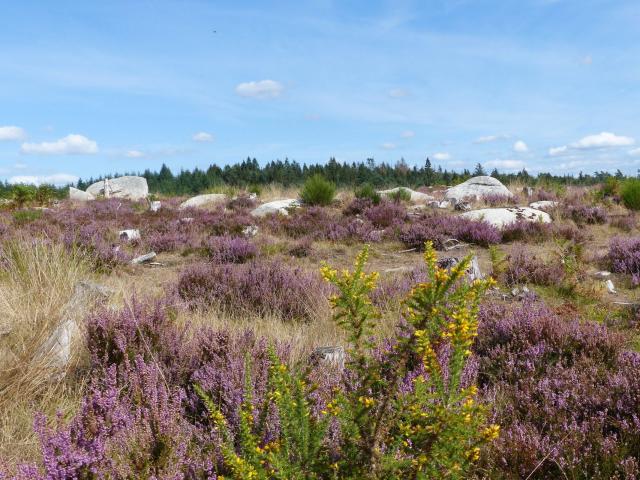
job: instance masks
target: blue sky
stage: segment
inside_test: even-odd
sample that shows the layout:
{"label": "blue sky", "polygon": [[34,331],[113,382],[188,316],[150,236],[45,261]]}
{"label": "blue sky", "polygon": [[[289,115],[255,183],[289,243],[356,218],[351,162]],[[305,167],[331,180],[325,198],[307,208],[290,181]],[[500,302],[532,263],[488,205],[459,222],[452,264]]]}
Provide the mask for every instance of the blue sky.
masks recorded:
{"label": "blue sky", "polygon": [[480,161],[485,167],[561,173],[618,169],[634,174],[640,166],[640,5],[637,0],[480,0],[252,2],[174,1],[7,1],[2,2],[0,43],[0,179],[64,182],[75,178],[160,167],[164,161],[173,169],[233,163],[250,156],[263,162],[286,157],[302,162],[323,162],[332,156],[349,162],[369,158],[394,163],[402,157],[410,164],[422,164],[426,157],[448,169],[471,168]]}

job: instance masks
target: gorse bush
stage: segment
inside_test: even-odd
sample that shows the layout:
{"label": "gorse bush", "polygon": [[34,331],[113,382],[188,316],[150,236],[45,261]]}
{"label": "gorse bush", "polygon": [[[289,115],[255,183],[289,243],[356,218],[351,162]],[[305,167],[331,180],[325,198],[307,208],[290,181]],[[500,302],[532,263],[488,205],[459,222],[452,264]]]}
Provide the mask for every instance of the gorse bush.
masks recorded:
{"label": "gorse bush", "polygon": [[336,188],[334,184],[326,179],[320,174],[317,174],[307,179],[303,186],[300,196],[304,203],[310,205],[315,205],[326,206],[331,204],[335,196]]}
{"label": "gorse bush", "polygon": [[640,179],[629,178],[625,181],[622,186],[620,191],[620,195],[623,202],[626,207],[632,210],[640,210]]}
{"label": "gorse bush", "polygon": [[[200,387],[195,388],[209,411],[214,432],[224,441],[221,450],[226,473],[236,479],[291,479],[336,478],[344,479],[463,478],[480,456],[480,448],[498,435],[498,426],[485,424],[485,408],[476,401],[476,387],[464,384],[463,372],[477,328],[476,318],[479,297],[491,282],[477,281],[470,285],[459,282],[469,264],[469,257],[448,272],[438,267],[434,250],[427,246],[425,259],[430,281],[417,285],[406,300],[407,331],[396,338],[391,349],[381,350],[369,340],[377,314],[368,297],[375,287],[377,273],[368,274],[364,272],[368,251],[366,247],[357,258],[353,272],[344,271],[340,274],[326,265],[322,270],[323,277],[337,288],[338,294],[332,297],[335,321],[345,329],[351,347],[347,364],[347,377],[352,377],[351,388],[336,390],[317,418],[308,399],[310,388],[305,377],[294,374],[273,354],[267,390],[261,412],[276,411],[280,421],[279,434],[265,443],[265,421],[256,421],[250,385],[246,388],[241,412],[239,434],[235,444],[226,427],[226,421],[210,395]],[[331,451],[323,440],[331,423],[337,425],[341,435]]]}

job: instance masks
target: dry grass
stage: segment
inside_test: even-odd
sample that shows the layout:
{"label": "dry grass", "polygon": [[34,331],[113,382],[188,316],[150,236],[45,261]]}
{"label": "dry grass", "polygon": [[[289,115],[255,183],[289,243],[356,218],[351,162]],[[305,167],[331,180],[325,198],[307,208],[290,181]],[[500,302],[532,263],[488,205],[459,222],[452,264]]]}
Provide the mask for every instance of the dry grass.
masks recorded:
{"label": "dry grass", "polygon": [[66,367],[67,372],[62,371],[55,352],[42,348],[64,318],[76,318],[82,311],[69,312],[67,305],[73,294],[77,282],[86,278],[88,270],[82,257],[67,252],[63,246],[24,239],[2,245],[0,260],[2,266],[0,282],[0,313],[2,334],[0,340],[0,457],[8,459],[18,456],[22,458],[34,457],[30,453],[35,446],[35,440],[32,428],[33,414],[39,410],[51,415],[58,411],[69,412],[76,406],[82,387],[82,382],[72,376],[73,371],[82,357],[78,343],[72,344],[70,360]]}

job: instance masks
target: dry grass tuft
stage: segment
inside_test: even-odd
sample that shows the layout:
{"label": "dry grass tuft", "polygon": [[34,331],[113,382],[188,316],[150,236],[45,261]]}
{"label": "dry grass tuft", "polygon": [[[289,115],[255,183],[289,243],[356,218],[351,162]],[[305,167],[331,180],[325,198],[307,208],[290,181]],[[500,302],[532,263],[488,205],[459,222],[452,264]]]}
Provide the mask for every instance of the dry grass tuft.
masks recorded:
{"label": "dry grass tuft", "polygon": [[55,349],[43,348],[52,334],[66,317],[76,321],[82,313],[82,306],[76,306],[76,311],[69,311],[67,304],[72,297],[77,283],[87,277],[88,266],[80,255],[67,252],[63,245],[25,239],[3,243],[0,253],[0,458],[29,457],[36,444],[32,428],[33,415],[37,410],[53,415],[57,411],[68,412],[76,405],[82,388],[81,381],[64,374],[74,370],[80,360],[80,348],[72,343],[70,361],[65,367],[68,372],[62,371]]}

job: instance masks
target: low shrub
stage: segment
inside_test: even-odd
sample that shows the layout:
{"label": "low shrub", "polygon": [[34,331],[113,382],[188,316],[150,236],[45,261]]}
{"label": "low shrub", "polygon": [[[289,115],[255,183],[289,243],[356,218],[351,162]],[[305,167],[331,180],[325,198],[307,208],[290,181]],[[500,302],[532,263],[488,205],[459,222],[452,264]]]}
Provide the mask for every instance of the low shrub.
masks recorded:
{"label": "low shrub", "polygon": [[609,268],[614,272],[631,275],[633,286],[640,285],[640,237],[614,237],[610,242],[608,251],[605,258]]}
{"label": "low shrub", "polygon": [[567,205],[563,210],[563,216],[571,219],[577,224],[602,224],[606,223],[608,216],[606,211],[604,208],[596,206],[589,206],[581,204],[576,205]]}
{"label": "low shrub", "polygon": [[517,201],[516,197],[510,195],[494,194],[489,194],[482,197],[483,202],[488,206],[492,207],[509,206],[516,205]]}
{"label": "low shrub", "polygon": [[365,210],[369,208],[374,206],[374,202],[368,198],[354,198],[343,210],[343,215],[348,216],[354,216],[362,214]]}
{"label": "low shrub", "polygon": [[512,478],[562,478],[585,479],[637,478],[640,473],[640,425],[638,421],[640,382],[640,354],[624,350],[625,341],[623,337],[598,324],[562,318],[541,303],[530,303],[521,306],[485,305],[480,310],[480,326],[474,352],[477,356],[478,381],[482,397],[491,401],[494,408],[491,420],[501,425],[501,436],[488,449],[480,467],[483,478],[495,479]]}
{"label": "low shrub", "polygon": [[407,218],[407,209],[402,205],[394,202],[384,201],[367,208],[362,212],[363,216],[371,222],[376,228],[385,228],[396,225],[401,225]]}
{"label": "low shrub", "polygon": [[621,188],[620,193],[621,198],[623,202],[626,207],[632,210],[640,210],[640,179],[631,178],[624,181]]}
{"label": "low shrub", "polygon": [[280,263],[264,263],[253,262],[245,264],[206,265],[200,264],[189,267],[181,274],[176,287],[177,295],[191,307],[198,308],[216,307],[233,314],[274,315],[286,320],[295,320],[308,321],[318,317],[326,307],[325,295],[328,291],[317,275],[298,268],[289,268]]}
{"label": "low shrub", "polygon": [[336,188],[334,184],[326,179],[320,174],[316,174],[306,180],[303,186],[300,196],[303,202],[308,205],[313,205],[326,206],[331,204],[335,196]]}
{"label": "low shrub", "polygon": [[543,241],[551,237],[553,230],[552,224],[540,222],[533,222],[521,219],[503,227],[502,232],[502,242],[520,241],[538,243]]}
{"label": "low shrub", "polygon": [[386,194],[387,197],[392,200],[399,203],[400,202],[409,202],[411,199],[411,194],[407,189],[403,188],[399,188],[399,189],[393,192]]}
{"label": "low shrub", "polygon": [[35,221],[41,219],[43,215],[43,210],[15,210],[12,214],[15,225],[21,225]]}
{"label": "low shrub", "polygon": [[504,271],[505,284],[510,285],[529,283],[546,286],[551,285],[559,285],[564,277],[564,271],[560,262],[545,262],[535,256],[529,255],[523,250],[518,250],[505,258],[507,262]]}
{"label": "low shrub", "polygon": [[404,226],[399,233],[399,240],[408,248],[422,249],[426,241],[431,241],[436,249],[443,249],[445,241],[452,238],[462,241],[484,246],[500,243],[502,239],[501,231],[487,222],[471,220],[463,217],[439,215],[425,215]]}
{"label": "low shrub", "polygon": [[609,224],[613,227],[621,230],[626,232],[630,232],[637,227],[637,220],[634,214],[629,214],[631,215],[626,215],[610,218]]}
{"label": "low shrub", "polygon": [[206,241],[205,248],[208,255],[214,263],[224,264],[225,263],[243,263],[252,259],[257,255],[257,247],[249,240],[243,237],[220,236],[211,237]]}

